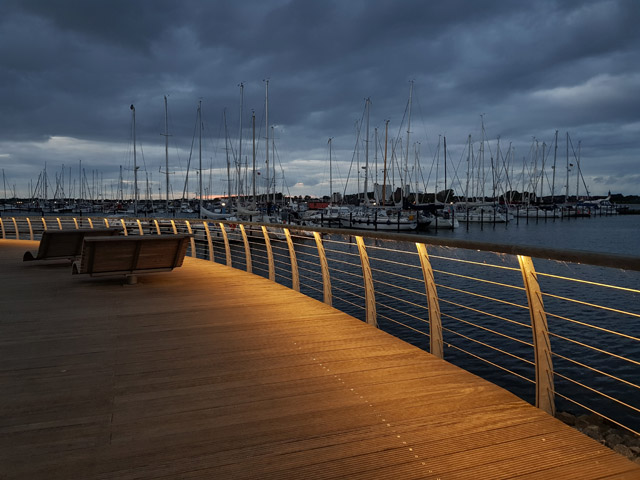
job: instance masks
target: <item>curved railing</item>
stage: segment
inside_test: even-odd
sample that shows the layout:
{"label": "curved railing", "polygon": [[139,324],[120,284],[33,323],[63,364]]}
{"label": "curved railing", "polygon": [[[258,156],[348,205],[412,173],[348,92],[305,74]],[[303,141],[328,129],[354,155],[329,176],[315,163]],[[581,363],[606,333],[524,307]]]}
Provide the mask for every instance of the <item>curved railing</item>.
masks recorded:
{"label": "curved railing", "polygon": [[438,238],[429,236],[242,222],[168,219],[41,217],[0,217],[1,238],[38,239],[44,230],[104,226],[121,228],[124,235],[193,233],[188,255],[260,275],[324,302],[506,388],[551,414],[557,410],[593,413],[638,435],[640,428],[640,309],[640,257],[634,257]]}

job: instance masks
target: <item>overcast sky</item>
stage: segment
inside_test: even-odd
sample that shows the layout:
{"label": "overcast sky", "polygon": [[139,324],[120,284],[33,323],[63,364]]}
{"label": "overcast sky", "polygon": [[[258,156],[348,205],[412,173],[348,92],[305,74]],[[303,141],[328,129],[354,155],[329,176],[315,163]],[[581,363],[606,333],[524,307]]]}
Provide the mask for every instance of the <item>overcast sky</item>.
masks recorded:
{"label": "overcast sky", "polygon": [[[155,196],[164,191],[165,133],[164,95],[169,98],[169,166],[173,196],[181,196],[194,135],[198,103],[202,101],[202,177],[206,193],[227,193],[225,120],[232,171],[238,163],[242,82],[244,86],[242,162],[252,163],[252,110],[256,119],[258,191],[265,191],[265,79],[269,80],[268,122],[275,135],[269,154],[272,169],[274,150],[278,190],[295,195],[327,195],[329,191],[329,141],[331,137],[333,191],[354,193],[367,156],[365,98],[369,98],[369,173],[381,183],[386,120],[389,165],[393,157],[406,163],[410,182],[430,191],[444,188],[444,136],[447,142],[447,186],[463,195],[468,171],[479,164],[483,150],[489,195],[492,158],[503,191],[508,177],[514,189],[522,190],[522,172],[540,171],[545,160],[544,194],[550,194],[554,153],[556,158],[555,192],[564,193],[567,182],[566,137],[570,137],[570,195],[579,192],[640,194],[640,2],[636,0],[439,1],[407,0],[309,0],[175,1],[1,0],[0,5],[0,161],[8,189],[24,196],[46,166],[50,185],[78,195],[80,164],[91,188],[100,184],[105,197],[117,192],[120,168],[128,186],[133,178],[132,112],[129,105],[135,105],[140,190],[146,189],[147,178]],[[195,191],[199,161],[197,134],[191,160],[189,192]],[[401,172],[397,166],[389,173],[398,185]],[[584,180],[576,178],[578,153]],[[469,134],[473,160],[467,162]]]}

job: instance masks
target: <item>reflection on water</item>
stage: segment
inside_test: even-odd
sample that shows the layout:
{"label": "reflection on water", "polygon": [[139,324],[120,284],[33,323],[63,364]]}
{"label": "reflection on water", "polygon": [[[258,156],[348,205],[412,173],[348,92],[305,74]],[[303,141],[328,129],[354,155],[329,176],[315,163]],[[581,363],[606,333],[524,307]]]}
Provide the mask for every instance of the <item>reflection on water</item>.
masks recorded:
{"label": "reflection on water", "polygon": [[636,256],[639,248],[638,237],[640,233],[640,215],[614,215],[610,216],[596,216],[592,218],[538,219],[522,219],[518,222],[512,221],[506,224],[486,224],[482,226],[478,224],[462,224],[456,230],[432,229],[424,233],[424,235],[435,235],[441,238],[453,238],[489,242],[590,251],[602,253],[609,253]]}

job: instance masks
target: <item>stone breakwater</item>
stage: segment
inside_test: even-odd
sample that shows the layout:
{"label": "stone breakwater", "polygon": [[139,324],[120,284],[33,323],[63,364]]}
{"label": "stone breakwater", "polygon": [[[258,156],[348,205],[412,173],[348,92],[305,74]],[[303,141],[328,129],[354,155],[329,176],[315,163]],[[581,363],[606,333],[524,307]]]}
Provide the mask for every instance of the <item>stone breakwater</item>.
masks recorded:
{"label": "stone breakwater", "polygon": [[640,437],[620,428],[597,415],[593,414],[575,415],[565,412],[558,412],[555,417],[560,420],[615,451],[620,454],[639,464],[640,464]]}

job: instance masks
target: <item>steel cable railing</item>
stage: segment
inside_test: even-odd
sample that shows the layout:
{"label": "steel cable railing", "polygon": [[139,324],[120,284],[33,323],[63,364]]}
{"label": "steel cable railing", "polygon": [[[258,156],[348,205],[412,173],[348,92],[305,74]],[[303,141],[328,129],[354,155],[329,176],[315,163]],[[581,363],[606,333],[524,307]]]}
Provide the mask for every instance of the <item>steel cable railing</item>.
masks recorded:
{"label": "steel cable railing", "polygon": [[[517,372],[513,368],[498,364],[497,360],[487,361],[488,356],[475,354],[473,349],[479,347],[496,353],[527,364],[525,368],[531,370],[532,361],[520,355],[516,355],[499,346],[505,339],[518,343],[530,349],[531,343],[504,332],[502,328],[497,326],[490,328],[482,324],[482,320],[470,321],[454,313],[453,308],[460,309],[497,320],[523,325],[521,321],[515,321],[490,311],[480,309],[447,299],[446,290],[470,296],[476,296],[487,302],[503,302],[503,300],[472,292],[470,285],[464,288],[453,288],[438,282],[436,284],[440,292],[445,291],[439,298],[442,319],[448,319],[443,324],[443,333],[448,334],[445,348],[454,350],[493,366],[499,367],[502,372],[506,371],[518,378],[523,378],[530,383],[531,379]],[[408,285],[417,282],[424,283],[423,278],[416,278],[416,271],[420,270],[415,259],[417,253],[398,249],[379,249],[382,251],[392,252],[394,256],[410,257],[403,262],[384,258],[376,258],[381,267],[371,269],[379,276],[391,277],[387,282],[376,280],[376,293],[379,285],[410,293],[413,298],[424,298],[424,293],[398,286],[399,282]],[[523,288],[491,280],[434,269],[434,273],[447,274],[458,279],[464,279],[481,284],[523,289]],[[485,262],[469,262],[463,259],[446,257],[442,255],[430,255],[431,261],[452,260],[459,263],[467,263],[485,268],[493,267]],[[401,295],[391,296],[394,303],[401,303],[414,307],[413,302],[405,300]],[[480,340],[468,333],[470,329],[482,331],[484,339]],[[489,336],[498,337],[498,346],[489,343]],[[389,266],[402,269],[400,273],[386,271]],[[465,348],[458,342],[463,339],[470,346]],[[464,329],[454,328],[453,322],[461,325]],[[413,320],[414,315],[407,313],[404,315]],[[372,246],[369,250],[373,252],[379,247]],[[424,317],[425,306],[419,314]],[[503,383],[508,385],[509,381],[503,379]],[[514,268],[497,266],[499,268]],[[428,324],[427,320],[422,323]],[[382,303],[376,299],[378,304]]]}
{"label": "steel cable railing", "polygon": [[[265,238],[261,224],[244,222],[246,236],[242,236],[238,222],[205,222],[195,219],[120,219],[53,217],[40,218],[4,217],[0,219],[3,238],[38,239],[45,229],[99,228],[114,225],[131,235],[191,233],[194,239],[193,256],[242,269],[268,278],[273,273],[276,282],[292,287],[293,268],[300,281],[300,292],[322,301],[328,301],[359,319],[370,322],[372,309],[377,326],[421,347],[431,349],[440,336],[444,358],[491,380],[534,403],[531,385],[535,384],[535,403],[545,394],[542,377],[551,376],[546,390],[562,409],[593,412],[636,433],[640,430],[640,403],[638,373],[640,362],[639,314],[636,310],[639,297],[640,259],[533,248],[438,239],[426,237],[289,226],[265,226],[269,237]],[[554,365],[539,366],[534,350],[547,348]],[[324,247],[321,251],[309,231],[321,233]],[[416,240],[428,243],[428,256],[416,249]],[[361,239],[367,255],[366,259],[354,239]],[[292,245],[285,239],[282,228],[289,228]],[[525,261],[536,257],[536,272]],[[368,274],[373,293],[365,288]],[[531,306],[537,294],[540,304],[535,308]],[[327,261],[328,269],[323,273],[322,262]],[[620,275],[622,265],[630,270]],[[327,300],[327,285],[333,296]],[[543,313],[538,319],[533,312]]]}
{"label": "steel cable railing", "polygon": [[[550,323],[550,337],[553,343],[554,370],[556,381],[556,394],[569,409],[576,406],[604,417],[614,424],[627,424],[625,418],[640,418],[640,400],[638,378],[640,359],[638,327],[638,298],[640,291],[627,285],[612,285],[607,278],[593,281],[608,274],[600,268],[588,273],[583,266],[555,265],[549,263],[539,275],[545,282],[544,297]],[[631,274],[615,275],[617,282],[633,281]],[[573,277],[558,272],[570,270]],[[619,399],[607,392],[618,392]],[[619,308],[624,305],[631,308]]]}

